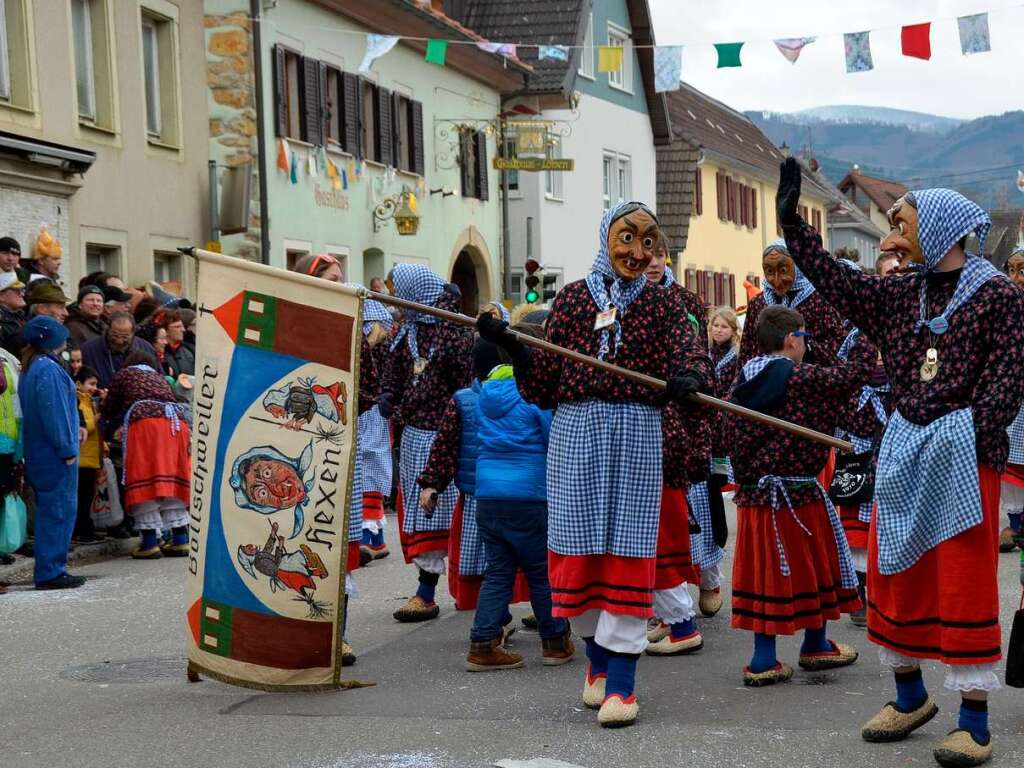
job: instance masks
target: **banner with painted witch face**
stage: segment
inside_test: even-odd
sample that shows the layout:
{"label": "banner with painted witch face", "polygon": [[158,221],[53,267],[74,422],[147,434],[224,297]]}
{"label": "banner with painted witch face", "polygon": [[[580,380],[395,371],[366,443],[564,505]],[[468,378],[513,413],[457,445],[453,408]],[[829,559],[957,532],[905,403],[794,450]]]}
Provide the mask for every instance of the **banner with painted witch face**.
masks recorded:
{"label": "banner with painted witch face", "polygon": [[240,685],[271,689],[326,688],[351,686],[341,679],[340,621],[343,616],[350,491],[356,433],[361,301],[351,288],[206,252],[197,252],[198,324],[193,413],[193,472],[188,596],[189,670]]}

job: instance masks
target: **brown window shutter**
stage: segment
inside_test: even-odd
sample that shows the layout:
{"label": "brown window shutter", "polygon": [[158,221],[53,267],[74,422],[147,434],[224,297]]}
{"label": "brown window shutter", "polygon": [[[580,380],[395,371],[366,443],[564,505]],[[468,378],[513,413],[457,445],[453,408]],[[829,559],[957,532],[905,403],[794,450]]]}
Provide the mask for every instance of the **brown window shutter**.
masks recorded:
{"label": "brown window shutter", "polygon": [[376,160],[386,166],[394,166],[393,147],[393,131],[391,97],[391,91],[385,88],[378,87],[376,94],[376,102],[374,112],[376,123]]}
{"label": "brown window shutter", "polygon": [[749,188],[745,185],[740,184],[739,188],[741,215],[741,222],[744,227],[749,226],[749,196],[748,192]]}
{"label": "brown window shutter", "polygon": [[718,217],[723,220],[727,218],[724,205],[724,183],[723,176],[719,171],[716,175],[716,184],[717,206]]}
{"label": "brown window shutter", "polygon": [[742,224],[742,214],[741,189],[742,185],[735,181],[733,186],[734,206],[734,222],[738,224]]}
{"label": "brown window shutter", "polygon": [[274,87],[275,109],[275,132],[277,137],[286,137],[288,132],[287,83],[285,49],[278,45],[274,45]]}
{"label": "brown window shutter", "polygon": [[299,89],[300,99],[300,114],[301,138],[308,143],[315,145],[323,145],[323,122],[321,114],[321,107],[319,69],[319,62],[314,59],[302,57],[301,62],[301,81]]}
{"label": "brown window shutter", "polygon": [[714,283],[714,305],[717,306],[724,303],[723,290],[723,277],[722,273],[715,272],[713,277]]}
{"label": "brown window shutter", "polygon": [[469,131],[463,131],[459,133],[460,155],[460,176],[462,196],[467,197],[473,196],[472,182],[473,178],[472,147],[472,137]]}
{"label": "brown window shutter", "polygon": [[401,138],[401,112],[404,107],[404,99],[399,93],[392,93],[391,99],[392,133],[393,159],[395,167],[401,170],[409,170],[408,163],[408,155],[407,148],[403,146]]}
{"label": "brown window shutter", "polygon": [[422,103],[418,101],[410,101],[410,128],[409,132],[412,145],[411,157],[412,165],[412,171],[420,176],[424,175],[425,169],[424,131]]}
{"label": "brown window shutter", "polygon": [[728,281],[727,289],[728,293],[726,304],[731,308],[736,309],[736,276],[731,273],[727,275]]}
{"label": "brown window shutter", "polygon": [[690,290],[696,292],[697,290],[697,274],[695,269],[687,268],[685,271],[685,287]]}
{"label": "brown window shutter", "polygon": [[487,139],[486,134],[482,131],[476,131],[474,135],[475,146],[476,174],[476,189],[478,199],[485,201],[489,199],[489,185],[487,151]]}
{"label": "brown window shutter", "polygon": [[695,180],[694,203],[694,207],[696,215],[701,215],[703,211],[702,200],[703,195],[702,184],[702,174],[701,169],[698,165],[695,169]]}
{"label": "brown window shutter", "polygon": [[750,188],[751,212],[751,228],[756,230],[758,226],[757,211],[757,192],[756,188]]}
{"label": "brown window shutter", "polygon": [[734,203],[732,191],[733,183],[731,177],[725,176],[725,185],[724,185],[726,200],[726,221],[734,221]]}
{"label": "brown window shutter", "polygon": [[338,99],[341,106],[341,137],[343,150],[360,158],[362,154],[359,148],[361,134],[359,129],[360,121],[360,79],[356,75],[344,72],[339,80],[340,93]]}

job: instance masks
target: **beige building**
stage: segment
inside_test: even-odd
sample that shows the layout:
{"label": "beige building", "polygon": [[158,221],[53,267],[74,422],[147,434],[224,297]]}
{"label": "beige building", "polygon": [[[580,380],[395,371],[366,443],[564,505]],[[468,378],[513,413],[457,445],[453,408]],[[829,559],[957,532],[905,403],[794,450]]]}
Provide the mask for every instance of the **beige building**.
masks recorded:
{"label": "beige building", "polygon": [[61,240],[63,251],[62,276],[69,289],[87,272],[103,268],[136,285],[151,279],[188,284],[189,264],[176,248],[206,242],[208,133],[205,84],[206,72],[202,0],[0,0],[0,234],[18,238],[26,257],[42,224]]}

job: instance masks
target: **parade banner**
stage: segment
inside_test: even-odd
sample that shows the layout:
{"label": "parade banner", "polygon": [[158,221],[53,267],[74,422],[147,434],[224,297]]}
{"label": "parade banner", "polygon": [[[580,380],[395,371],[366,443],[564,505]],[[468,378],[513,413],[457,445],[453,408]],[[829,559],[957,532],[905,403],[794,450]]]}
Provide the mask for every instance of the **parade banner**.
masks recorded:
{"label": "parade banner", "polygon": [[199,250],[196,254],[198,327],[193,412],[191,542],[187,591],[188,657],[190,679],[202,674],[234,684],[265,689],[310,689],[358,686],[341,680],[341,621],[344,611],[350,487],[355,457],[361,300],[352,288]]}

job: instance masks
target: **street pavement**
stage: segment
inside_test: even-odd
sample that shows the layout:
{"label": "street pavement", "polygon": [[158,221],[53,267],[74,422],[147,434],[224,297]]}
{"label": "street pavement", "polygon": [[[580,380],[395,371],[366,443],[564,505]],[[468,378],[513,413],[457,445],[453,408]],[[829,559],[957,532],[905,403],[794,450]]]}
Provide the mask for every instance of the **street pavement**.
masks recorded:
{"label": "street pavement", "polygon": [[[891,675],[883,671],[863,632],[844,621],[833,624],[832,638],[854,644],[863,653],[856,666],[827,675],[798,672],[790,684],[763,689],[743,688],[740,671],[750,654],[750,634],[729,629],[728,600],[720,616],[700,621],[706,648],[694,657],[641,659],[638,675],[641,722],[626,730],[602,731],[579,701],[584,657],[560,668],[542,668],[537,634],[517,632],[513,648],[527,657],[524,670],[471,675],[462,669],[472,615],[456,612],[445,594],[440,620],[417,625],[399,625],[390,616],[415,588],[415,571],[396,553],[357,572],[361,594],[350,609],[349,638],[360,657],[350,676],[375,683],[375,687],[328,693],[261,693],[206,680],[192,685],[185,679],[184,561],[141,562],[122,557],[76,568],[90,580],[79,590],[40,594],[21,584],[0,598],[0,641],[4,662],[0,688],[0,759],[9,766],[260,768],[477,768],[505,761],[531,761],[538,768],[560,761],[585,768],[688,766],[930,766],[932,748],[955,723],[958,697],[942,689],[943,668],[927,663],[925,678],[941,709],[939,716],[914,737],[897,745],[868,745],[859,739],[859,726],[893,695]],[[1003,688],[991,702],[997,766],[1019,766],[1024,755],[1024,692]],[[1017,554],[1000,556],[1005,641],[1020,594]],[[799,638],[779,639],[780,659],[796,666]],[[398,544],[393,517],[387,539]],[[518,618],[530,611],[524,604],[512,610]]]}

